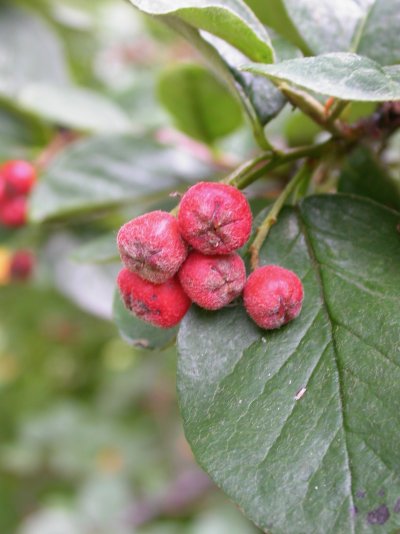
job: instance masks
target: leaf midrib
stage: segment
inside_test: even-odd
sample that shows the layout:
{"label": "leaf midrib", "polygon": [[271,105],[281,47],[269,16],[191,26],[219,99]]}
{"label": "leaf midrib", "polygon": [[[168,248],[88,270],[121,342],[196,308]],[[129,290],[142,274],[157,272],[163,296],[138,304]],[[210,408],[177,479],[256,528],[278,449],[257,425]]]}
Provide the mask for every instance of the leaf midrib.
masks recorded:
{"label": "leaf midrib", "polygon": [[[320,293],[322,306],[321,309],[326,315],[330,327],[334,360],[338,382],[338,389],[341,421],[343,430],[344,440],[344,446],[349,479],[349,493],[351,509],[354,509],[353,484],[353,476],[350,461],[349,447],[347,441],[347,429],[348,427],[346,419],[344,406],[345,406],[342,381],[342,375],[339,362],[339,358],[334,326],[335,322],[332,316],[326,301],[323,282],[321,274],[321,269],[310,238],[307,231],[307,225],[304,219],[300,208],[296,206],[296,211],[300,229],[304,237],[311,264],[315,273]],[[351,534],[355,534],[354,521],[350,520]]]}

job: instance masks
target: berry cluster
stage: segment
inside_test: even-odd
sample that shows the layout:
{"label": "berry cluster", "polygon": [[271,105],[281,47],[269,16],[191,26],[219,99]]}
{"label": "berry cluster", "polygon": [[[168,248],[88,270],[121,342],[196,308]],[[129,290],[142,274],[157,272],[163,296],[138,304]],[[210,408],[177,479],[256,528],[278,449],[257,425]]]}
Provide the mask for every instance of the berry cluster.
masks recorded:
{"label": "berry cluster", "polygon": [[177,218],[167,212],[155,211],[136,218],[123,225],[117,236],[118,248],[125,267],[119,273],[117,283],[126,307],[140,318],[156,326],[164,328],[175,326],[187,312],[192,302],[208,310],[217,310],[229,304],[243,292],[245,307],[251,318],[261,327],[267,329],[277,328],[295,318],[300,313],[303,296],[303,288],[300,280],[294,273],[275,265],[266,266],[256,269],[246,281],[246,270],[243,260],[235,251],[246,243],[251,233],[252,217],[250,207],[243,193],[232,186],[218,183],[200,182],[189,189],[181,199]]}
{"label": "berry cluster", "polygon": [[27,197],[31,191],[36,181],[36,172],[33,166],[28,162],[21,160],[12,160],[3,164],[0,168],[0,224],[10,227],[18,227],[24,225],[27,219]]}

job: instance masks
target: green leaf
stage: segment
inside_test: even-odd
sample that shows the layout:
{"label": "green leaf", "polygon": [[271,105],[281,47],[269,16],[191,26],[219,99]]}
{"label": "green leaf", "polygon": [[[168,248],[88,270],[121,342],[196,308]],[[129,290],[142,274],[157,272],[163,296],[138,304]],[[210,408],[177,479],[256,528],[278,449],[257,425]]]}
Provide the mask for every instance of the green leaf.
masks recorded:
{"label": "green leaf", "polygon": [[242,0],[167,0],[163,1],[145,0],[129,0],[133,5],[148,14],[159,16],[174,16],[186,22],[196,28],[205,30],[225,40],[237,48],[254,61],[273,62],[274,54],[266,29]]}
{"label": "green leaf", "polygon": [[305,43],[292,21],[289,17],[284,4],[284,0],[269,0],[268,3],[263,0],[246,0],[247,3],[262,22],[275,30],[295,45],[306,54],[310,54],[311,52],[309,48]]}
{"label": "green leaf", "polygon": [[0,161],[9,159],[28,158],[33,157],[33,151],[48,141],[48,136],[46,130],[34,119],[19,112],[11,107],[0,107]]}
{"label": "green leaf", "polygon": [[0,8],[0,48],[1,52],[0,71],[0,94],[12,98],[27,84],[33,82],[49,82],[63,84],[69,82],[62,48],[56,36],[48,26],[37,16],[29,10],[12,7],[2,4]]}
{"label": "green leaf", "polygon": [[364,101],[375,102],[400,99],[400,66],[382,67],[370,59],[350,53],[332,53],[313,57],[301,58],[288,60],[281,63],[270,65],[253,64],[244,66],[243,70],[268,77],[276,82],[288,82],[307,90],[349,101]]}
{"label": "green leaf", "polygon": [[43,118],[55,123],[78,130],[111,133],[133,130],[133,125],[121,109],[105,96],[95,91],[73,87],[44,84],[29,84],[18,93],[17,101],[21,108]]}
{"label": "green leaf", "polygon": [[355,33],[367,11],[371,0],[367,0],[360,2],[357,0],[338,0],[334,2],[330,0],[282,0],[289,17],[303,39],[314,54],[349,50]]}
{"label": "green leaf", "polygon": [[70,259],[79,263],[106,263],[115,261],[119,261],[120,258],[116,242],[116,231],[110,232],[92,239],[87,243],[81,245],[71,254]]}
{"label": "green leaf", "polygon": [[188,135],[203,142],[211,145],[219,138],[231,133],[241,125],[242,121],[241,107],[225,86],[220,83],[209,71],[200,65],[189,63],[183,63],[168,68],[161,73],[158,85],[158,93],[159,99],[172,116],[176,127]]}
{"label": "green leaf", "polygon": [[95,137],[75,143],[63,151],[50,165],[43,174],[32,196],[30,214],[32,221],[39,222],[131,203],[142,202],[146,199],[167,195],[169,191],[184,187],[194,181],[208,178],[215,170],[177,149],[163,146],[148,138],[140,138],[129,135],[115,135]]}
{"label": "green leaf", "polygon": [[316,55],[329,52],[350,51],[355,51],[362,55],[367,56],[383,65],[398,63],[400,59],[400,36],[398,29],[400,22],[400,0],[341,0],[334,1],[328,0],[276,0],[279,4],[283,1],[284,11],[312,53]]}
{"label": "green leaf", "polygon": [[[248,119],[251,125],[254,137],[259,146],[265,150],[269,150],[271,147],[265,136],[261,117],[256,103],[243,85],[237,81],[235,73],[239,73],[236,68],[232,71],[230,50],[234,50],[235,54],[242,54],[227,43],[220,39],[204,32],[200,35],[199,31],[184,22],[169,16],[167,22],[169,27],[180,34],[192,44],[203,56],[206,60],[209,66],[221,81],[223,81],[234,95],[239,98]],[[227,62],[225,50],[228,50],[229,58]],[[216,39],[218,39],[218,45],[213,44]],[[223,51],[221,51],[221,42],[223,45]]]}
{"label": "green leaf", "polygon": [[383,65],[395,64],[400,62],[400,0],[374,0],[370,5],[369,11],[365,15],[361,28],[357,36],[356,51],[361,55],[365,55],[378,62]]}
{"label": "green leaf", "polygon": [[[273,83],[263,77],[239,71],[239,67],[248,59],[241,53],[227,43],[220,39],[210,35],[204,35],[203,31],[203,36],[216,50],[228,67],[230,72],[234,79],[239,98],[248,100],[248,104],[253,107],[260,125],[264,126],[281,111],[286,102],[286,99],[281,92],[275,87]],[[289,43],[282,38],[274,38],[273,42],[276,52],[278,60],[281,61],[291,58],[298,57],[299,51]]]}
{"label": "green leaf", "polygon": [[[199,462],[218,484],[258,526],[272,534],[327,533],[377,533],[374,523],[378,507],[385,507],[379,519],[385,523],[384,532],[391,532],[400,525],[400,515],[392,512],[400,494],[399,466],[400,398],[400,235],[396,229],[400,215],[368,200],[344,195],[326,195],[307,198],[297,209],[285,208],[261,251],[261,264],[275,263],[295,271],[303,281],[305,293],[303,309],[298,319],[281,329],[269,332],[259,329],[247,316],[241,305],[212,313],[193,307],[182,323],[178,337],[178,390],[186,435]],[[304,394],[296,400],[299,390]]]}
{"label": "green leaf", "polygon": [[152,350],[166,347],[175,337],[177,332],[177,328],[163,329],[154,327],[138,318],[126,309],[118,292],[116,292],[113,307],[113,318],[119,331],[121,336],[130,344],[135,346]]}
{"label": "green leaf", "polygon": [[364,196],[393,208],[400,209],[400,181],[390,175],[388,169],[384,168],[376,156],[366,147],[359,147],[350,155],[342,168],[338,187],[339,191]]}

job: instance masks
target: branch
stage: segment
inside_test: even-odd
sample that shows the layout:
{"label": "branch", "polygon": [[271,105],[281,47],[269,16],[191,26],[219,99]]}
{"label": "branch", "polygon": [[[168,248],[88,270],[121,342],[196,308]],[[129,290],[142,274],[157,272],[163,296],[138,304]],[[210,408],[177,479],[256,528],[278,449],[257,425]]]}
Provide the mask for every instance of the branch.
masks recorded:
{"label": "branch", "polygon": [[277,218],[286,201],[299,184],[300,184],[305,180],[310,177],[310,173],[312,169],[312,166],[308,160],[300,169],[297,174],[293,177],[280,194],[272,206],[267,216],[263,222],[258,228],[253,242],[249,249],[250,253],[250,263],[252,270],[256,269],[259,265],[259,252],[268,234],[271,227],[277,222]]}

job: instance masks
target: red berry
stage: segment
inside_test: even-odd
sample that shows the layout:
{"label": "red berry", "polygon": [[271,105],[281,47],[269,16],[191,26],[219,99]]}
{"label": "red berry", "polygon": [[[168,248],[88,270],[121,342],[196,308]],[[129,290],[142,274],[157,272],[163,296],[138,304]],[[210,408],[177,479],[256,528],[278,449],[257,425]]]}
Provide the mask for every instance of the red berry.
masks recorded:
{"label": "red berry", "polygon": [[303,298],[303,287],[301,281],[296,274],[291,271],[276,265],[267,265],[257,269],[250,275],[244,288],[244,304],[247,311],[250,316],[261,328],[268,329],[275,329],[287,323],[298,316],[301,310]]}
{"label": "red berry", "polygon": [[27,218],[27,201],[25,197],[19,196],[9,199],[5,200],[0,207],[0,223],[6,226],[13,227],[18,227],[26,224]]}
{"label": "red berry", "polygon": [[156,284],[161,284],[176,274],[187,255],[187,246],[180,234],[176,218],[167,212],[159,211],[152,211],[134,219],[122,226],[118,233],[117,240],[121,258],[127,268],[141,277]]}
{"label": "red berry", "polygon": [[154,284],[141,278],[127,269],[123,268],[118,275],[117,283],[123,300],[126,307],[138,317],[158,327],[165,328],[173,327],[179,323],[189,309],[191,302],[187,295],[184,292],[176,276],[161,284]]}
{"label": "red berry", "polygon": [[1,169],[0,170],[0,204],[2,204],[5,200],[6,202],[6,183],[3,175]]}
{"label": "red berry", "polygon": [[11,259],[10,268],[10,275],[12,280],[19,281],[24,281],[28,279],[31,275],[34,265],[34,258],[33,254],[29,251],[25,250],[19,250],[14,253]]}
{"label": "red berry", "polygon": [[232,186],[218,183],[200,182],[190,188],[182,198],[179,209],[178,220],[181,233],[186,240],[196,249],[204,254],[213,255],[222,255],[227,254],[243,246],[248,239],[251,231],[252,217],[250,207],[243,193]]}
{"label": "red berry", "polygon": [[21,160],[10,160],[1,167],[1,171],[5,180],[7,188],[7,192],[9,196],[27,195],[31,190],[36,181],[36,172],[34,167],[29,162]]}
{"label": "red berry", "polygon": [[184,290],[191,300],[203,308],[210,310],[216,310],[225,306],[241,294],[246,281],[246,272],[243,260],[239,255],[234,253],[229,255],[219,256],[206,256],[196,251],[192,251],[184,263],[179,272],[179,279]]}

